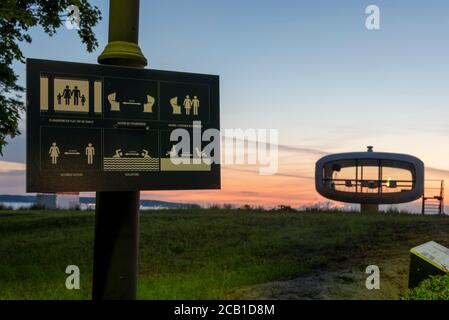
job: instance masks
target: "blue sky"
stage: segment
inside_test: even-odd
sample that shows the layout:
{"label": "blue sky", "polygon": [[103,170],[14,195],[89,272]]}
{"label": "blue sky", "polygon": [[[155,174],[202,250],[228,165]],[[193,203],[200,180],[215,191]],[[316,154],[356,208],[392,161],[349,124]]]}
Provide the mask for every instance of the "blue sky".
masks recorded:
{"label": "blue sky", "polygon": [[[447,105],[449,100],[449,2],[441,0],[420,1],[398,0],[394,1],[318,0],[300,1],[172,0],[141,0],[140,47],[149,61],[149,68],[217,74],[221,77],[221,128],[279,128],[280,144],[314,148],[330,152],[362,150],[369,144],[373,144],[376,150],[411,153],[423,159],[428,166],[449,170],[449,151],[447,145],[449,110]],[[32,30],[33,44],[21,46],[27,57],[94,63],[107,41],[108,1],[92,1],[103,12],[103,20],[95,29],[100,45],[96,52],[88,54],[74,32],[62,28],[51,39],[38,28]],[[24,135],[5,149],[4,161],[25,162]],[[370,3],[380,7],[381,30],[370,31],[365,28],[365,9]],[[15,69],[24,82],[25,65],[15,63]]]}

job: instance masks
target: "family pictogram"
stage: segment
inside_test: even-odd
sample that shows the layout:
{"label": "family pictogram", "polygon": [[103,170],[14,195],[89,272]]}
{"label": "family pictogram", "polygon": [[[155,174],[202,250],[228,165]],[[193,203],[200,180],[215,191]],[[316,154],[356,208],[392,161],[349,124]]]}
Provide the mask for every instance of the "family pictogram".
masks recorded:
{"label": "family pictogram", "polygon": [[60,93],[58,93],[57,98],[58,105],[61,105],[64,100],[65,105],[69,105],[71,104],[72,96],[73,98],[73,105],[79,106],[80,102],[82,106],[84,106],[86,102],[86,96],[80,92],[82,91],[78,89],[78,86],[73,86],[75,87],[71,90],[69,85],[66,85],[64,90]]}

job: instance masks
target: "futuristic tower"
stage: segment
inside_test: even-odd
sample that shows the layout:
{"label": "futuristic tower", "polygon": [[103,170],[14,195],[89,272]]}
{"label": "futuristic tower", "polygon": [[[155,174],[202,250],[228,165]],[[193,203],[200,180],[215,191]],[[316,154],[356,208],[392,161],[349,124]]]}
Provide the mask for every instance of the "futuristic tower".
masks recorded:
{"label": "futuristic tower", "polygon": [[378,211],[379,204],[395,204],[413,201],[421,197],[424,191],[424,163],[419,159],[411,155],[380,152],[374,152],[372,146],[368,146],[367,152],[353,152],[328,155],[318,160],[315,169],[315,184],[317,192],[328,199],[350,203],[361,203],[361,211]]}

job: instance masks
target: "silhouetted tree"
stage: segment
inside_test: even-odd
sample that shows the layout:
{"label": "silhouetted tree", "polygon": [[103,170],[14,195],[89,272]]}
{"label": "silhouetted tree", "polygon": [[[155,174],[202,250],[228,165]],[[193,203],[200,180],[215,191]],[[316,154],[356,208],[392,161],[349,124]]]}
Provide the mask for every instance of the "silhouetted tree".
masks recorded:
{"label": "silhouetted tree", "polygon": [[0,156],[8,136],[13,137],[19,134],[18,125],[24,107],[23,96],[24,88],[17,84],[17,76],[11,66],[14,61],[25,62],[25,58],[19,46],[21,42],[31,43],[32,39],[28,33],[29,29],[35,26],[41,26],[47,35],[52,36],[56,31],[67,19],[70,14],[64,10],[71,5],[78,6],[80,15],[78,35],[85,45],[88,52],[92,52],[99,44],[91,28],[101,20],[101,11],[95,6],[91,6],[87,0],[0,0],[0,34],[1,38],[0,45]]}

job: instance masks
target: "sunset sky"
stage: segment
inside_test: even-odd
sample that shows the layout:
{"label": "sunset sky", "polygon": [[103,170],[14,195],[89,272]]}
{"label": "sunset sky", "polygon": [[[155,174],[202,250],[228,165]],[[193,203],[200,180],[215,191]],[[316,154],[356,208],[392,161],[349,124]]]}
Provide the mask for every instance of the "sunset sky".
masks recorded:
{"label": "sunset sky", "polygon": [[[222,165],[222,191],[182,191],[144,192],[142,198],[187,202],[248,204],[272,206],[282,204],[298,206],[324,200],[315,192],[313,177],[315,160],[328,153],[366,150],[366,145],[374,145],[377,151],[413,154],[423,160],[426,166],[426,179],[449,179],[449,150],[447,140],[449,133],[449,40],[449,2],[444,0],[412,1],[344,0],[275,1],[199,0],[193,1],[141,0],[139,45],[149,62],[148,68],[214,74],[220,75],[221,129],[230,128],[278,129],[279,133],[279,170],[275,176],[260,176],[258,165]],[[33,43],[20,46],[26,57],[89,63],[94,63],[107,43],[108,1],[92,1],[103,12],[103,20],[95,29],[100,46],[94,53],[87,53],[74,31],[61,28],[54,37],[47,37],[40,28],[32,29]],[[9,142],[0,161],[0,194],[25,194],[25,129],[22,121],[22,135]],[[365,8],[371,3],[380,7],[381,29],[373,32],[365,28]],[[16,63],[14,67],[23,86],[25,81],[25,64]]]}

